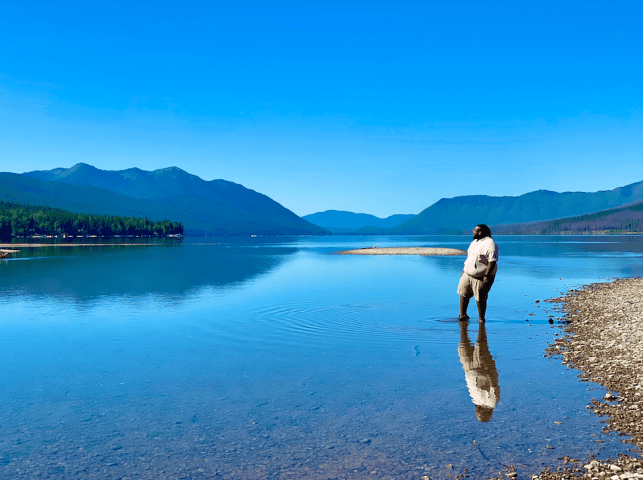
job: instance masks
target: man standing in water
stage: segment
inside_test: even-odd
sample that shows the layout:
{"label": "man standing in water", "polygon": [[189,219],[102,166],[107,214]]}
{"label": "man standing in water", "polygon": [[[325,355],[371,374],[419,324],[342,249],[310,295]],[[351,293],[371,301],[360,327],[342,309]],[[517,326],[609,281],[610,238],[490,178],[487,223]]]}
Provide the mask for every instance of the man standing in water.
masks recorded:
{"label": "man standing in water", "polygon": [[469,247],[462,275],[456,292],[460,295],[460,311],[459,320],[464,321],[468,320],[467,309],[471,296],[475,298],[477,305],[479,317],[479,321],[484,322],[487,304],[487,296],[496,276],[498,256],[498,248],[491,236],[490,228],[486,225],[480,224],[473,229],[473,241]]}

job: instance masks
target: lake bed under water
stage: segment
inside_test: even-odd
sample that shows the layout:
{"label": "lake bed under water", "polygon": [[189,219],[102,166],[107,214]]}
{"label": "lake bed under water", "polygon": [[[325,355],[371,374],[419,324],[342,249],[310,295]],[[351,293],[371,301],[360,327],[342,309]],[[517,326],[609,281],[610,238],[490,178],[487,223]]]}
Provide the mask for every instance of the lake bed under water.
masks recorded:
{"label": "lake bed under water", "polygon": [[[628,450],[623,437],[603,434],[600,419],[585,409],[592,397],[603,397],[603,388],[578,381],[577,372],[543,356],[545,348],[559,329],[547,321],[560,315],[544,300],[587,283],[643,274],[643,240],[636,237],[495,237],[500,249],[499,271],[490,295],[486,326],[481,333],[477,321],[459,323],[456,288],[465,257],[365,256],[333,255],[336,251],[373,245],[466,248],[472,239],[460,236],[370,237],[331,237],[224,239],[185,239],[182,245],[145,247],[107,247],[22,249],[18,257],[0,264],[0,478],[212,478],[247,479],[278,478],[451,478],[468,469],[469,478],[483,478],[512,463],[520,474],[535,473],[545,465],[557,466],[561,456],[606,458]],[[483,359],[495,390],[491,418],[479,419],[474,401],[480,402],[468,366],[475,355]],[[476,318],[473,301],[469,313]]]}

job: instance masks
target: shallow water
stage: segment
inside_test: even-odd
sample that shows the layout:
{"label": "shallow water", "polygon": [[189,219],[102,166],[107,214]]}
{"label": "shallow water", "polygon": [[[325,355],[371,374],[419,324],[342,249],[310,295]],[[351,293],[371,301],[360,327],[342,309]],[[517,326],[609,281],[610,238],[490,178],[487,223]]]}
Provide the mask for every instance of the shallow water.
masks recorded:
{"label": "shallow water", "polygon": [[[457,323],[458,298],[455,292],[464,257],[362,256],[332,255],[335,251],[366,246],[441,246],[467,249],[469,237],[367,237],[216,239],[187,239],[182,246],[21,249],[19,258],[0,262],[0,478],[421,478],[448,478],[469,469],[470,479],[492,474],[512,463],[520,473],[532,473],[568,454],[579,459],[594,453],[603,459],[628,449],[621,436],[603,435],[600,420],[585,408],[591,398],[605,394],[597,385],[578,382],[577,373],[542,355],[558,329],[546,320],[558,316],[549,303],[535,303],[581,284],[643,274],[643,242],[635,237],[499,237],[499,272],[490,296],[486,327],[487,347],[478,342],[478,322]],[[488,423],[479,421],[473,399],[485,393],[475,389],[476,382],[500,395]],[[468,355],[478,355],[477,378]]]}

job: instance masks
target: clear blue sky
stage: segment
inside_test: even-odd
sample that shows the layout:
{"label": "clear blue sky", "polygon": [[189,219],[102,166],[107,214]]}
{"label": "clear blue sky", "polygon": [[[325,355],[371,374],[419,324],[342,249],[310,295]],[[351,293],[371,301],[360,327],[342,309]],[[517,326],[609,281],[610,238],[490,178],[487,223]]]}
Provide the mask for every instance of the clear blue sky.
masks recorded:
{"label": "clear blue sky", "polygon": [[386,216],[396,213],[416,213],[443,197],[471,194],[516,195],[542,188],[558,191],[590,191],[610,189],[643,179],[643,1],[434,2],[231,1],[129,2],[4,1],[0,18],[0,170],[13,172],[68,167],[82,161],[103,169],[117,170],[134,166],[149,170],[175,165],[206,180],[224,178],[266,194],[301,216],[330,208]]}

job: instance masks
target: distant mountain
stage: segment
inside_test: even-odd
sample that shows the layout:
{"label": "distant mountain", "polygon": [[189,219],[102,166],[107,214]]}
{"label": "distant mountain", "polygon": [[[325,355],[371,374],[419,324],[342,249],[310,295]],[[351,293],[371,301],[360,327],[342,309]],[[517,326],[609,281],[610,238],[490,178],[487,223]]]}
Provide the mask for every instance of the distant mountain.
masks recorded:
{"label": "distant mountain", "polygon": [[58,168],[53,170],[28,172],[21,175],[5,173],[0,175],[0,200],[37,205],[46,205],[79,213],[95,213],[130,216],[146,216],[153,220],[169,219],[181,222],[185,227],[186,234],[247,235],[330,234],[327,230],[306,221],[268,197],[235,183],[223,180],[205,181],[178,168],[172,167],[149,172],[135,168],[119,171],[104,171],[81,162],[70,169]]}
{"label": "distant mountain", "polygon": [[421,212],[416,216],[395,227],[387,229],[363,228],[357,231],[365,234],[374,233],[401,234],[426,234],[459,233],[463,230],[472,229],[476,224],[483,223],[490,225],[497,225],[539,221],[576,216],[622,206],[643,200],[643,181],[611,190],[591,193],[579,192],[568,192],[560,193],[544,190],[535,191],[517,197],[469,196],[461,196],[448,199],[442,199]]}
{"label": "distant mountain", "polygon": [[373,215],[361,213],[355,213],[347,211],[328,210],[326,211],[303,216],[304,219],[314,224],[324,228],[334,233],[350,233],[360,228],[368,226],[380,228],[388,228],[396,226],[411,218],[416,216],[412,214],[397,214],[384,218],[377,217]]}
{"label": "distant mountain", "polygon": [[547,221],[494,226],[490,229],[496,234],[524,234],[529,235],[552,234],[584,234],[607,233],[643,233],[643,202],[635,204],[569,218],[565,218]]}
{"label": "distant mountain", "polygon": [[157,203],[143,199],[136,199],[115,193],[104,189],[63,184],[56,182],[48,182],[13,173],[0,173],[0,201],[20,203],[36,206],[48,206],[78,213],[95,213],[139,217],[147,216],[151,219],[161,219],[165,213],[171,219],[175,211],[163,209]]}

